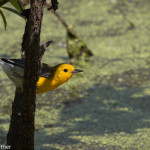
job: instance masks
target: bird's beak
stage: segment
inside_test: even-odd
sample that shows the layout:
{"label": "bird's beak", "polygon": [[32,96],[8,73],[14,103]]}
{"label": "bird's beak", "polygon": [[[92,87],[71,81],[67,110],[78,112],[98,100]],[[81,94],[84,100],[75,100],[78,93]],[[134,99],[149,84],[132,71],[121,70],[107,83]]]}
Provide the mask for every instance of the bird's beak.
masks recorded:
{"label": "bird's beak", "polygon": [[84,71],[79,69],[75,69],[70,73],[75,73],[82,72]]}

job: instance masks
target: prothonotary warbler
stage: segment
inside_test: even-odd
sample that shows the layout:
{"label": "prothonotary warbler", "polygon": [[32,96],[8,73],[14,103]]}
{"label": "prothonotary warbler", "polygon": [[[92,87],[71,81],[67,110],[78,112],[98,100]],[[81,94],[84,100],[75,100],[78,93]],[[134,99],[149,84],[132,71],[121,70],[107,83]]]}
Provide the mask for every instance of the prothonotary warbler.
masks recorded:
{"label": "prothonotary warbler", "polygon": [[[38,94],[50,91],[57,88],[59,86],[67,81],[76,73],[80,72],[84,72],[82,70],[76,69],[70,64],[59,64],[55,66],[52,67],[44,63],[42,63],[42,67],[40,71],[39,79],[37,83],[37,87],[36,92]],[[0,64],[2,67],[7,76],[15,83],[16,87],[18,87],[22,88],[23,84],[24,67],[25,61],[24,63],[24,59],[9,59],[1,58]]]}

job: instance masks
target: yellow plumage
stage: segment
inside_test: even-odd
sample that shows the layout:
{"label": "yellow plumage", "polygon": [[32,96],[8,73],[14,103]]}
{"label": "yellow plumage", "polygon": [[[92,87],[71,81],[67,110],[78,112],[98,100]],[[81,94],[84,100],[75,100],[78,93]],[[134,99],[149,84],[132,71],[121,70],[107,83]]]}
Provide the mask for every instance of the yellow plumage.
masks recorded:
{"label": "yellow plumage", "polygon": [[[65,82],[72,77],[73,74],[80,72],[82,72],[82,70],[76,69],[70,64],[60,64],[53,67],[51,67],[48,65],[43,63],[41,71],[38,82],[37,81],[37,86],[36,93],[38,94],[50,91],[57,88],[59,86]],[[24,61],[20,59],[7,59],[1,58],[1,59],[0,63],[4,71],[9,78],[15,83],[17,87],[21,87],[22,88],[23,83],[24,65]]]}
{"label": "yellow plumage", "polygon": [[[72,77],[73,73],[71,73],[75,70],[73,66],[69,64],[62,64],[58,65],[54,67],[53,66],[52,73],[49,77],[42,77],[40,76],[38,81],[37,84],[37,94],[47,92],[52,90],[56,88],[60,85],[62,84]],[[65,69],[69,70],[66,72],[64,72],[64,68]]]}

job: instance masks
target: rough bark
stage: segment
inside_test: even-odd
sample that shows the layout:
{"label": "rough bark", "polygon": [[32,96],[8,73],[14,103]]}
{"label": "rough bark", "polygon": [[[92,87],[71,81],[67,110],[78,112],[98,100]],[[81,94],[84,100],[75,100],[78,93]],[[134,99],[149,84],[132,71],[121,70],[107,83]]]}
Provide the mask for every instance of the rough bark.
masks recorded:
{"label": "rough bark", "polygon": [[11,146],[11,150],[33,150],[34,148],[34,121],[35,111],[36,103],[35,105],[36,93],[36,83],[38,79],[38,72],[40,64],[39,58],[40,59],[41,58],[40,53],[40,39],[41,25],[45,0],[31,0],[30,5],[30,13],[26,23],[25,32],[23,38],[22,49],[22,53],[25,57],[25,64],[24,77],[23,88],[23,92],[16,90],[16,93],[14,101],[12,108],[12,113],[10,126],[7,138],[7,144]]}
{"label": "rough bark", "polygon": [[21,111],[22,101],[22,97],[23,93],[19,90],[21,89],[16,89],[16,91],[14,101],[12,105],[12,109],[11,120],[8,134],[7,135],[7,145],[10,145],[12,150],[18,150],[18,145],[19,147],[18,142],[19,132],[21,117]]}

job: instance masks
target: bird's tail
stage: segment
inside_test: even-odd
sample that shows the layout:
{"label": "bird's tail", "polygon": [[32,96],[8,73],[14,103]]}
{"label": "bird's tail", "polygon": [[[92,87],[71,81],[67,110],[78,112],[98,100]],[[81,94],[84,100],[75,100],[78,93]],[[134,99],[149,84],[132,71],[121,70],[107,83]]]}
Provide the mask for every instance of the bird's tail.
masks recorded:
{"label": "bird's tail", "polygon": [[3,65],[4,63],[0,58],[0,65]]}
{"label": "bird's tail", "polygon": [[0,64],[2,67],[7,76],[15,83],[17,87],[22,87],[23,76],[24,72],[24,64],[19,62],[21,62],[21,59],[9,59],[1,58],[0,60]]}
{"label": "bird's tail", "polygon": [[8,64],[13,66],[17,66],[23,68],[24,68],[24,60],[22,59],[11,59],[1,58],[0,60],[2,63],[1,64],[7,63]]}

